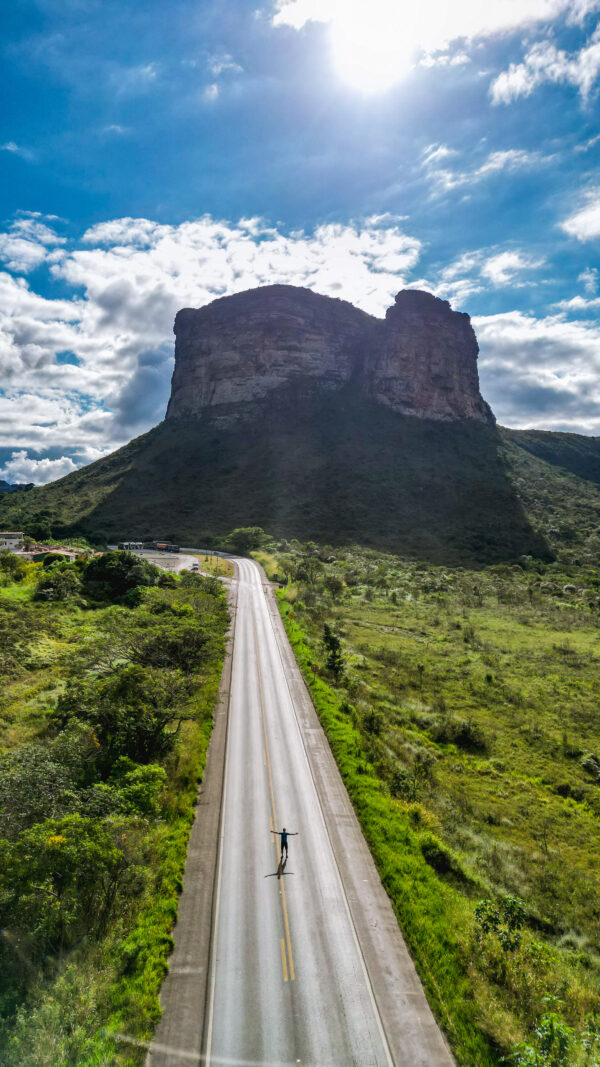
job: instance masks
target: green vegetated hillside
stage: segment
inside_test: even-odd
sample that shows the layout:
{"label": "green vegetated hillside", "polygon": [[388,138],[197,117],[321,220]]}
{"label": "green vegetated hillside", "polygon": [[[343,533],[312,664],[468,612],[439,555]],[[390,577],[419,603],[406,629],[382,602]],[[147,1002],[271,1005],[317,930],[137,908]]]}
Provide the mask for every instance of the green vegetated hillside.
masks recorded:
{"label": "green vegetated hillside", "polygon": [[0,1060],[4,1067],[82,1067],[93,1064],[143,1064],[147,1040],[160,1013],[158,994],[166,969],[198,783],[203,768],[222,665],[228,613],[221,582],[191,574],[177,579],[126,554],[110,553],[99,559],[71,564],[28,564],[9,554],[0,555],[0,628],[2,701],[0,711]]}
{"label": "green vegetated hillside", "polygon": [[569,1067],[600,1064],[600,720],[598,704],[600,657],[600,570],[565,548],[562,560],[548,563],[532,560],[473,568],[417,562],[364,549],[309,545],[292,542],[273,543],[258,556],[281,582],[280,605],[286,627],[375,859],[435,1011],[461,1065],[500,1064]]}
{"label": "green vegetated hillside", "polygon": [[474,422],[442,422],[403,417],[346,389],[333,397],[281,401],[252,419],[221,427],[198,420],[170,419],[115,453],[51,485],[0,500],[0,525],[21,527],[36,522],[49,523],[54,534],[83,534],[96,540],[164,535],[188,544],[205,542],[228,533],[233,527],[257,524],[276,536],[311,538],[338,544],[359,543],[431,560],[504,559],[527,553],[548,557],[548,546],[530,524],[506,468],[503,439],[496,429]]}

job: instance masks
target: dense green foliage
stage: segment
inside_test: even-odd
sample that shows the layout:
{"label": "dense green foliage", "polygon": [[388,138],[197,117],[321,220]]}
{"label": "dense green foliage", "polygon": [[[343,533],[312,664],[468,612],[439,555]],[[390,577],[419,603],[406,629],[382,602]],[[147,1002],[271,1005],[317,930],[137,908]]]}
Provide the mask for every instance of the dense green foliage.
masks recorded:
{"label": "dense green foliage", "polygon": [[158,569],[146,560],[135,556],[131,553],[111,551],[92,559],[85,569],[83,577],[84,592],[92,601],[103,602],[136,604],[141,600],[140,593],[141,588],[158,584],[161,575]]}
{"label": "dense green foliage", "polygon": [[[461,1065],[497,1064],[504,1056],[517,1065],[598,1065],[600,1056],[597,1034],[600,1017],[600,774],[600,726],[597,697],[600,571],[565,548],[562,561],[548,564],[525,556],[520,563],[468,570],[415,563],[366,551],[282,542],[258,557],[287,583],[279,595],[285,624],[375,859],[430,997]],[[331,661],[332,636],[341,639],[340,655]]]}
{"label": "dense green foliage", "polygon": [[[7,651],[2,660],[3,701],[0,711],[0,946],[0,1062],[8,1067],[25,1064],[73,1065],[144,1062],[143,1042],[149,1037],[159,1013],[158,992],[166,967],[198,781],[203,765],[221,668],[228,615],[221,583],[190,574],[175,580],[123,553],[77,563],[13,564],[10,557],[0,556],[0,637]],[[63,596],[59,582],[63,575],[75,576]]]}

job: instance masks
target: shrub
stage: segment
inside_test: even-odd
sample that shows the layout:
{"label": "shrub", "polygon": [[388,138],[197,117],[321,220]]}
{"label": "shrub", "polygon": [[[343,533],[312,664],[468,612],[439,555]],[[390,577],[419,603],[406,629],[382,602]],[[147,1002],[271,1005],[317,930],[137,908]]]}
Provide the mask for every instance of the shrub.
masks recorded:
{"label": "shrub", "polygon": [[505,951],[515,951],[521,943],[521,937],[520,930],[525,920],[525,904],[519,897],[509,896],[497,901],[488,899],[480,900],[475,909],[475,918],[480,940],[483,935],[494,934]]}
{"label": "shrub", "polygon": [[343,672],[344,664],[341,648],[341,642],[339,638],[332,630],[329,624],[325,623],[323,629],[323,636],[322,640],[326,655],[326,667],[338,682]]}
{"label": "shrub", "polygon": [[111,551],[91,560],[84,571],[83,580],[83,592],[94,601],[119,603],[134,607],[139,600],[139,587],[156,585],[161,577],[161,571],[155,566],[131,553]]}
{"label": "shrub", "polygon": [[172,750],[181,724],[188,717],[182,707],[188,695],[187,685],[178,673],[145,669],[138,665],[128,665],[117,670],[106,679],[71,683],[59,699],[51,720],[60,730],[77,720],[92,724],[98,744],[96,762],[102,774],[108,774],[119,757],[124,756],[138,764],[154,762]]}
{"label": "shrub", "polygon": [[585,771],[589,773],[596,781],[600,782],[600,760],[596,754],[593,753],[589,753],[581,759],[581,765]]}
{"label": "shrub", "polygon": [[98,821],[75,814],[58,820],[50,819],[23,832],[15,844],[1,843],[2,861],[0,875],[0,887],[4,905],[3,912],[5,924],[16,930],[24,929],[38,953],[62,951],[74,946],[84,935],[102,932],[114,905],[126,866],[125,855],[114,843],[110,834]]}
{"label": "shrub", "polygon": [[415,801],[417,797],[419,788],[419,781],[415,774],[402,767],[397,767],[393,772],[390,784],[390,792],[393,797],[400,798],[409,801]]}
{"label": "shrub", "polygon": [[463,873],[457,858],[450,848],[447,847],[437,836],[430,832],[426,832],[422,837],[420,841],[420,848],[423,856],[426,861],[437,873],[442,874],[453,873],[462,875]]}
{"label": "shrub", "polygon": [[545,1013],[534,1031],[532,1043],[519,1045],[507,1061],[517,1067],[573,1067],[577,1065],[595,1067],[600,1061],[600,1029],[599,1020],[591,1015],[585,1018],[583,1031],[579,1035],[567,1024],[560,1014],[557,1005],[556,1009]]}
{"label": "shrub", "polygon": [[25,578],[27,571],[27,565],[23,559],[9,552],[2,552],[0,555],[0,576],[4,576],[5,580],[9,581],[20,582]]}
{"label": "shrub", "polygon": [[487,751],[488,745],[483,729],[471,720],[466,720],[453,717],[446,717],[434,725],[429,732],[433,740],[439,743],[451,743],[466,751],[483,752]]}
{"label": "shrub", "polygon": [[77,596],[81,590],[81,581],[78,570],[73,564],[61,563],[53,566],[40,577],[35,595],[35,600],[46,601],[56,601],[63,602]]}

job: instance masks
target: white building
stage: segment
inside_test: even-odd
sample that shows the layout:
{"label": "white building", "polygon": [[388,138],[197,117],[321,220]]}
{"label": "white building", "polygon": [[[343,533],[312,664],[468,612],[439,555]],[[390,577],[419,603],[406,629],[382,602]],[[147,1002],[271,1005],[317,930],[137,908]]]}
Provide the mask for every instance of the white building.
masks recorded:
{"label": "white building", "polygon": [[23,547],[23,532],[14,532],[0,531],[0,552],[9,551],[14,551]]}

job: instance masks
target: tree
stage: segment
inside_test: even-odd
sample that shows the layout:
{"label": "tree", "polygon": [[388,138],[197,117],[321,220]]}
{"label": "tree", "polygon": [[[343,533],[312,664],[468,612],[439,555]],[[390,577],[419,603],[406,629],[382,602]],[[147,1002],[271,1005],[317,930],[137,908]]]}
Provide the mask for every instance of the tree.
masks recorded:
{"label": "tree", "polygon": [[113,908],[127,863],[123,851],[115,845],[108,831],[99,821],[75,814],[59,819],[49,819],[24,831],[16,843],[0,842],[0,896],[4,902],[5,923],[14,929],[22,930],[31,936],[40,955],[72,948],[86,934],[102,932]]}
{"label": "tree", "polygon": [[187,674],[192,673],[211,657],[212,645],[209,634],[194,617],[187,619],[167,618],[163,616],[160,623],[155,623],[151,631],[138,640],[133,642],[132,659],[140,665],[175,669]]}
{"label": "tree", "polygon": [[318,576],[323,569],[323,565],[317,557],[309,554],[305,554],[298,563],[296,574],[296,579],[312,584],[315,582]]}
{"label": "tree", "polygon": [[73,810],[76,795],[72,772],[45,746],[38,744],[26,744],[0,757],[0,836],[12,839],[25,829],[49,817],[62,816]]}
{"label": "tree", "polygon": [[83,573],[83,592],[94,601],[107,601],[134,606],[139,600],[139,588],[156,585],[161,577],[161,571],[147,561],[139,558],[128,552],[109,551],[91,560]]}
{"label": "tree", "polygon": [[24,528],[24,534],[36,541],[49,541],[52,537],[52,529],[47,519],[41,518],[37,520],[33,519]]}
{"label": "tree", "polygon": [[74,564],[64,563],[58,563],[53,566],[40,578],[35,595],[35,600],[48,601],[66,601],[78,595],[81,590],[81,581],[78,569]]}
{"label": "tree", "polygon": [[263,542],[265,534],[263,529],[258,526],[236,528],[229,534],[224,543],[229,550],[240,555],[247,555],[252,551],[259,547]]}
{"label": "tree", "polygon": [[343,674],[344,662],[341,649],[341,642],[338,636],[333,633],[329,624],[325,623],[323,630],[323,643],[326,654],[326,667],[333,675],[337,683]]}
{"label": "tree", "polygon": [[331,574],[326,576],[323,583],[325,587],[334,599],[339,597],[343,594],[344,588],[344,582],[336,575]]}
{"label": "tree", "polygon": [[75,721],[87,722],[93,727],[98,746],[96,763],[103,776],[108,776],[119,757],[125,756],[137,764],[150,763],[166,755],[173,747],[182,722],[193,715],[185,712],[185,703],[189,693],[189,686],[179,672],[153,669],[131,664],[120,668],[107,677],[85,682],[72,682],[59,699],[51,723],[62,730]]}
{"label": "tree", "polygon": [[27,573],[27,565],[23,559],[9,552],[0,553],[0,575],[4,576],[6,580],[16,582],[22,581]]}

